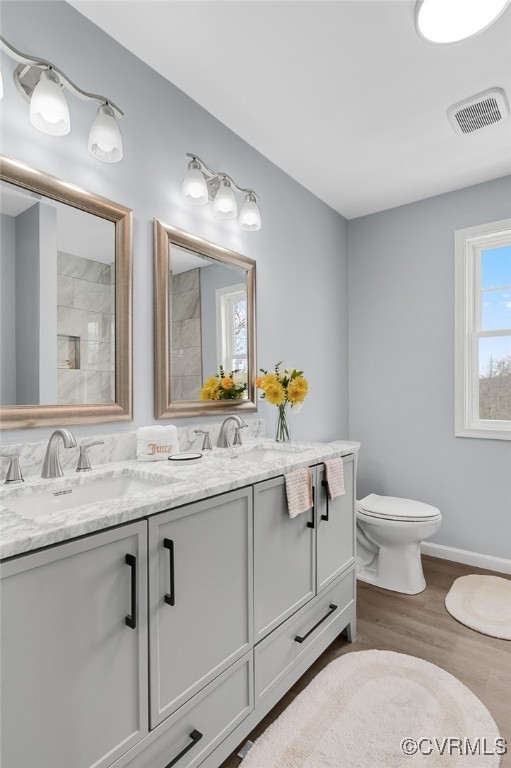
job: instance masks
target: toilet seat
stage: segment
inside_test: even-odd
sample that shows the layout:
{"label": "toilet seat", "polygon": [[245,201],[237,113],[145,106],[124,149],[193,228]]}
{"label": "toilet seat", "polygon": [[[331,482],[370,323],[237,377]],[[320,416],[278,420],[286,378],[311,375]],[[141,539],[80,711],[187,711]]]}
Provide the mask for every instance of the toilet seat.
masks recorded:
{"label": "toilet seat", "polygon": [[423,522],[437,519],[441,517],[439,509],[427,504],[413,500],[398,497],[380,496],[374,494],[370,494],[358,502],[357,514],[365,518],[374,518],[405,522]]}

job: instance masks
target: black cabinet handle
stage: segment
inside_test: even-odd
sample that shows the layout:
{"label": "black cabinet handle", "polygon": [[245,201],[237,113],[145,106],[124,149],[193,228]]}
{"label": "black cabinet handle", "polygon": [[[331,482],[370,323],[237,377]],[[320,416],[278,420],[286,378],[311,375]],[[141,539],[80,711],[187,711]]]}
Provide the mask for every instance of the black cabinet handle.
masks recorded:
{"label": "black cabinet handle", "polygon": [[322,515],[321,514],[321,519],[325,521],[329,521],[329,485],[327,480],[323,480],[322,483],[322,488],[323,486],[326,490],[326,514]]}
{"label": "black cabinet handle", "polygon": [[174,543],[172,539],[165,538],[163,542],[164,547],[169,550],[169,558],[170,580],[170,592],[165,595],[164,599],[167,604],[174,606],[175,604],[175,588],[174,565]]}
{"label": "black cabinet handle", "polygon": [[203,736],[204,735],[195,729],[189,734],[189,738],[192,739],[191,743],[186,746],[182,751],[165,766],[165,768],[171,768],[190,750],[194,747],[196,743],[202,739]]}
{"label": "black cabinet handle", "polygon": [[337,606],[333,604],[330,604],[328,613],[309,630],[305,635],[301,636],[297,636],[294,638],[297,643],[302,643],[323,623],[336,609],[337,611]]}
{"label": "black cabinet handle", "polygon": [[131,554],[126,554],[125,558],[125,562],[131,569],[131,614],[125,617],[125,622],[128,627],[135,629],[137,624],[137,619],[136,615],[137,607],[137,557]]}
{"label": "black cabinet handle", "polygon": [[315,528],[315,488],[313,485],[312,492],[312,505],[311,509],[312,511],[312,521],[308,521],[307,523],[307,527],[313,529]]}

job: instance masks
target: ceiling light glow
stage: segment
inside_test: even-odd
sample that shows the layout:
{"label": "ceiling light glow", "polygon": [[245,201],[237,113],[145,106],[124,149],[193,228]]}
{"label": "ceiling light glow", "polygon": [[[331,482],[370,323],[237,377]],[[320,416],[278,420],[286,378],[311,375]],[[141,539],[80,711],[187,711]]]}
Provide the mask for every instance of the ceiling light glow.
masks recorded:
{"label": "ceiling light glow", "polygon": [[475,35],[490,26],[507,8],[511,0],[417,0],[415,11],[415,21],[418,34],[427,41],[438,43],[453,43]]}

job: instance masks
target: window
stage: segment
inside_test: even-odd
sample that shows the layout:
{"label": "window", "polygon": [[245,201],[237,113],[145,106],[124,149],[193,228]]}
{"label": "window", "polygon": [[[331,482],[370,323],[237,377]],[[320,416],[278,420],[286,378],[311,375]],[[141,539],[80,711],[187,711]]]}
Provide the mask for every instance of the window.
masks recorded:
{"label": "window", "polygon": [[511,219],[490,223],[456,232],[456,403],[456,435],[511,440]]}
{"label": "window", "polygon": [[217,347],[219,359],[227,372],[232,371],[247,372],[247,293],[245,284],[239,284],[217,289],[216,294],[217,318]]}

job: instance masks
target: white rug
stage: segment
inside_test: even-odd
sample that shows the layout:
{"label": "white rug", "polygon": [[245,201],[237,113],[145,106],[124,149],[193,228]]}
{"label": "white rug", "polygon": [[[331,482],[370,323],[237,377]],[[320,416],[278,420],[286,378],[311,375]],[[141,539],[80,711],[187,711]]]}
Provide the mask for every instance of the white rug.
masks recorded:
{"label": "white rug", "polygon": [[[485,768],[500,766],[499,754],[483,754],[495,750],[495,741],[500,738],[496,724],[487,709],[471,691],[449,673],[430,663],[408,655],[385,651],[372,650],[348,653],[332,662],[318,674],[256,742],[241,764],[241,768],[410,768],[415,765],[444,768]],[[455,744],[443,741],[448,738],[461,740],[461,749]],[[476,753],[467,755],[467,737]],[[497,741],[497,752],[503,749]]]}
{"label": "white rug", "polygon": [[461,577],[455,580],[445,599],[445,604],[448,611],[459,622],[481,633],[502,639],[511,640],[511,580],[500,577],[474,574]]}

